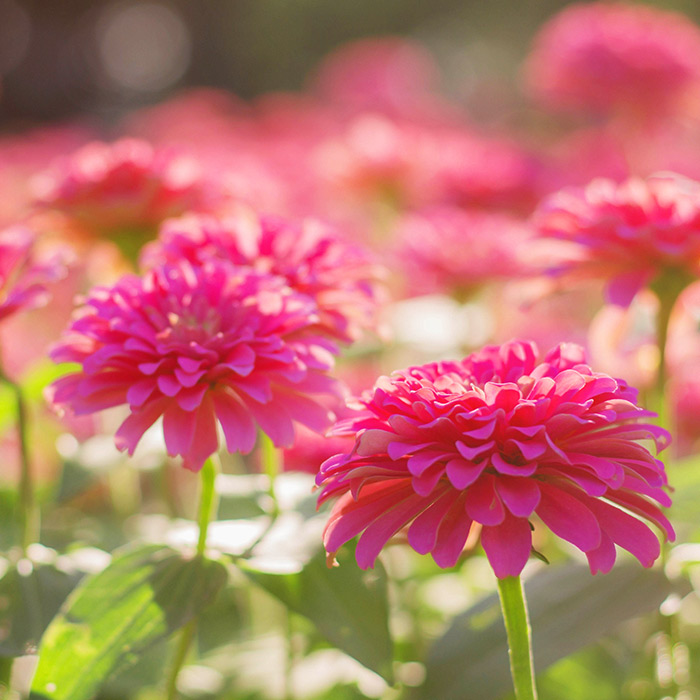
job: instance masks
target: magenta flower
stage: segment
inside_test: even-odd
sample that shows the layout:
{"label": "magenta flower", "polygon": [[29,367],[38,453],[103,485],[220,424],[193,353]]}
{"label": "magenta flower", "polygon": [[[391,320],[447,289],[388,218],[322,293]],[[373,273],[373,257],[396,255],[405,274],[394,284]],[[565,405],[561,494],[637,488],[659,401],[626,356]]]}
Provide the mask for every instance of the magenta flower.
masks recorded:
{"label": "magenta flower", "polygon": [[382,378],[357,402],[358,416],[339,423],[335,433],[357,435],[353,451],[335,456],[323,463],[316,482],[322,487],[319,503],[337,496],[323,538],[329,554],[362,532],[355,555],[361,568],[371,567],[388,539],[408,525],[408,543],[421,554],[431,553],[439,567],[455,565],[473,528],[481,526],[481,542],[497,578],[520,575],[532,549],[530,521],[535,515],[547,528],[585,553],[593,573],[610,571],[616,559],[615,544],[629,551],[645,566],[650,567],[661,551],[658,539],[642,519],[655,523],[672,539],[673,529],[656,504],[670,506],[663,464],[652,455],[642,441],[651,440],[661,449],[669,442],[667,432],[646,422],[651,413],[636,406],[636,392],[623,382],[591,370],[585,363],[581,347],[563,344],[552,349],[539,365],[535,344],[515,341],[486,348],[460,362],[444,362],[415,367]]}
{"label": "magenta flower", "polygon": [[209,209],[218,197],[210,182],[206,182],[197,161],[184,155],[177,155],[168,149],[156,150],[147,142],[135,139],[123,139],[112,143],[92,142],[81,148],[67,158],[60,159],[51,169],[38,176],[35,181],[36,198],[39,205],[62,212],[91,233],[106,233],[151,230],[165,219],[192,210],[199,211]]}
{"label": "magenta flower", "polygon": [[679,14],[641,5],[618,2],[595,2],[568,6],[546,24],[537,37],[526,67],[526,79],[531,93],[547,105],[567,110],[584,110],[602,113],[626,111],[643,111],[653,114],[665,113],[673,108],[689,87],[696,85],[700,74],[700,31],[690,20]]}
{"label": "magenta flower", "polygon": [[282,279],[216,260],[194,266],[186,262],[154,268],[141,277],[127,275],[113,287],[94,289],[51,355],[56,362],[78,362],[82,368],[52,384],[49,399],[81,416],[126,403],[130,412],[116,433],[116,446],[132,454],[143,433],[162,415],[165,441],[170,456],[182,455],[185,467],[197,471],[218,448],[217,422],[221,425],[229,452],[249,452],[256,442],[256,424],[279,447],[293,444],[295,421],[321,432],[333,417],[320,401],[336,394],[336,382],[328,375],[337,348],[318,332],[316,306],[311,299],[288,288]]}
{"label": "magenta flower", "polygon": [[41,251],[37,250],[36,235],[24,226],[16,225],[0,231],[0,321],[22,309],[32,309],[43,305],[49,298],[49,285],[63,278],[66,274],[67,252],[60,249]]}
{"label": "magenta flower", "polygon": [[291,288],[314,299],[318,306],[319,321],[323,329],[342,341],[348,342],[361,334],[362,330],[376,326],[380,291],[376,283],[382,272],[362,247],[344,239],[333,228],[315,220],[293,221],[271,216],[260,217],[252,211],[241,209],[236,215],[221,219],[210,216],[186,216],[166,222],[161,229],[158,240],[146,247],[140,261],[147,267],[166,261],[187,260],[196,264],[214,257],[240,265],[250,266],[262,273],[269,273],[283,277]]}
{"label": "magenta flower", "polygon": [[454,207],[433,207],[408,215],[400,221],[396,232],[398,255],[404,266],[406,279],[411,292],[424,293],[449,291],[458,293],[470,291],[495,280],[520,276],[532,268],[529,262],[533,241],[532,232],[524,223],[506,215],[475,210],[468,211]]}
{"label": "magenta flower", "polygon": [[633,178],[619,184],[607,179],[595,179],[587,187],[565,189],[547,198],[535,213],[534,224],[541,235],[572,242],[572,259],[553,272],[568,272],[577,277],[608,280],[607,294],[610,302],[626,307],[637,292],[664,273],[696,277],[700,272],[700,184],[677,175],[651,177],[645,180]]}

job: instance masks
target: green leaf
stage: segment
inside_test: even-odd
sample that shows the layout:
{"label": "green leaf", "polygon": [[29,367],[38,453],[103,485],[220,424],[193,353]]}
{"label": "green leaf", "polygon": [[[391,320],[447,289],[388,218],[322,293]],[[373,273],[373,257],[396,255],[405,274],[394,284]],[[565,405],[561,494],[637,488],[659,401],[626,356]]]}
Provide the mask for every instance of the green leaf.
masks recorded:
{"label": "green leaf", "polygon": [[130,550],[114,558],[111,564],[99,574],[87,578],[69,598],[61,613],[46,630],[40,649],[40,658],[30,696],[31,700],[86,700],[92,697],[107,678],[133,664],[142,652],[169,636],[196,616],[222,589],[227,579],[226,568],[222,563],[201,558],[187,559],[170,548],[151,544]]}
{"label": "green leaf", "polygon": [[35,653],[44,632],[66,598],[81,578],[80,572],[67,573],[58,569],[52,564],[33,563],[24,558],[17,566],[10,566],[0,581],[0,657],[13,657]]}
{"label": "green leaf", "polygon": [[373,571],[362,571],[355,563],[352,547],[346,546],[338,554],[339,567],[328,568],[324,551],[319,552],[297,572],[276,574],[256,569],[256,559],[248,561],[239,560],[238,565],[255,582],[281,601],[288,609],[309,619],[330,643],[392,683],[392,670],[393,648],[388,626],[387,579],[383,567],[378,563]]}
{"label": "green leaf", "polygon": [[[533,649],[536,672],[542,671],[556,661],[596,641],[627,619],[655,610],[675,588],[660,570],[646,570],[634,564],[620,564],[608,575],[593,577],[585,566],[574,564],[546,569],[524,583],[533,634]],[[511,686],[505,630],[501,616],[498,598],[494,593],[454,619],[446,633],[433,646],[428,656],[426,682],[417,694],[419,698],[447,700],[496,700],[508,692]]]}

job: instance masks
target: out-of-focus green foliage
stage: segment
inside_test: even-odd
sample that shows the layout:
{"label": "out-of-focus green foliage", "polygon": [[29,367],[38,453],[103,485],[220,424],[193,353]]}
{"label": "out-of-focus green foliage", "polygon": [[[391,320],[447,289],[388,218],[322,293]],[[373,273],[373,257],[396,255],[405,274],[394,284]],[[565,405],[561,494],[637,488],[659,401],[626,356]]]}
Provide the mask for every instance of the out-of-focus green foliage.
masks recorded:
{"label": "out-of-focus green foliage", "polygon": [[220,591],[226,580],[226,568],[222,563],[198,557],[186,558],[175,550],[155,545],[134,548],[117,556],[104,571],[86,580],[75,592],[47,630],[40,648],[40,662],[34,678],[31,697],[36,699],[79,700],[91,698],[107,678],[135,662],[143,652],[193,619]]}

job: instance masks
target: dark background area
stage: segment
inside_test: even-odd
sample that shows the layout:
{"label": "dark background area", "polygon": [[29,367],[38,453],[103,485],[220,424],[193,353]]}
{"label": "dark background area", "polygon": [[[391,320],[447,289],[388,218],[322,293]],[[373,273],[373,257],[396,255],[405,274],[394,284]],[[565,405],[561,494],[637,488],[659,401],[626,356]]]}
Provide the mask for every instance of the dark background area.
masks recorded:
{"label": "dark background area", "polygon": [[[513,89],[519,64],[537,28],[552,14],[568,3],[561,0],[167,0],[157,1],[29,0],[0,0],[0,128],[7,130],[39,122],[63,120],[83,114],[109,121],[131,108],[155,102],[188,85],[221,86],[245,98],[269,91],[299,89],[322,56],[340,44],[360,37],[392,34],[409,35],[426,44],[435,54],[443,71],[446,90],[478,111],[480,90],[489,84],[503,86],[503,94]],[[678,0],[653,4],[682,11],[698,20],[700,16],[698,0]]]}

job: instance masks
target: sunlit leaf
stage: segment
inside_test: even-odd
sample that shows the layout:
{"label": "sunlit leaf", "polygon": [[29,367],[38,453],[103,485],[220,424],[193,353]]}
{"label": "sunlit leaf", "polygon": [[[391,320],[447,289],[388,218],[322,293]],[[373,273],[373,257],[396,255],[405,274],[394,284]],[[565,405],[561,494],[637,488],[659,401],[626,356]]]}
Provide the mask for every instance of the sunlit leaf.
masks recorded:
{"label": "sunlit leaf", "polygon": [[40,649],[40,659],[32,687],[31,699],[36,700],[85,700],[92,697],[106,679],[134,663],[142,652],[165,638],[192,619],[212,601],[225,584],[227,577],[226,568],[222,563],[201,558],[184,558],[182,554],[164,546],[152,545],[130,550],[114,558],[111,564],[99,574],[87,578],[69,598],[62,611],[46,631]]}

